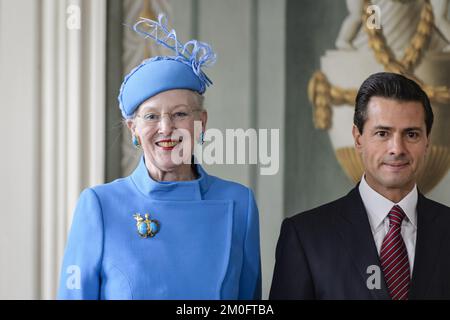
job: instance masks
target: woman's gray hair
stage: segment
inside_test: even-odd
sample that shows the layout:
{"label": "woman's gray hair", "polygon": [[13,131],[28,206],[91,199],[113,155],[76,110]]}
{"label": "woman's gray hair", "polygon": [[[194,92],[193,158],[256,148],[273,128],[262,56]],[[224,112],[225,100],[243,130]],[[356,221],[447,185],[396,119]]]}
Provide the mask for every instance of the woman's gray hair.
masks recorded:
{"label": "woman's gray hair", "polygon": [[197,98],[198,107],[202,110],[205,110],[204,106],[204,102],[205,98],[204,95],[202,95],[196,92],[194,92]]}

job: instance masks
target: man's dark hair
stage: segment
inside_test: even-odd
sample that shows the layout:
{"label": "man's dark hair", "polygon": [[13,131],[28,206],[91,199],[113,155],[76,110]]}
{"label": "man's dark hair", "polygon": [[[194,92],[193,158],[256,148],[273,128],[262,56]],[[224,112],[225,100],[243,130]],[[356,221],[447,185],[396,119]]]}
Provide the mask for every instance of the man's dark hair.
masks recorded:
{"label": "man's dark hair", "polygon": [[393,73],[381,72],[372,75],[363,82],[357,94],[355,106],[354,123],[362,135],[364,125],[367,119],[367,106],[371,97],[380,97],[392,99],[400,101],[409,102],[415,101],[419,102],[423,105],[425,116],[425,120],[427,135],[429,135],[433,124],[434,116],[428,96],[417,83],[401,75]]}

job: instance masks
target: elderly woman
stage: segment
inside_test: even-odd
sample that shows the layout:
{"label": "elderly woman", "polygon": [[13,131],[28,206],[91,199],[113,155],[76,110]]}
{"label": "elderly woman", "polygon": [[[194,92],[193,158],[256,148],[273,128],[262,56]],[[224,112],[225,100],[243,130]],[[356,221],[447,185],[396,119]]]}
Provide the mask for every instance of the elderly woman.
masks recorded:
{"label": "elderly woman", "polygon": [[[208,45],[193,40],[183,46],[177,41],[174,31],[169,32],[161,16],[158,22],[145,19],[135,25],[135,30],[143,34],[140,28],[143,23],[153,31],[144,34],[174,51],[175,56],[160,56],[145,61],[134,69],[124,80],[119,95],[120,107],[126,123],[132,134],[132,143],[143,150],[143,157],[134,172],[128,177],[83,190],[76,208],[62,266],[59,294],[59,299],[259,299],[261,294],[258,210],[251,190],[244,186],[209,175],[199,164],[190,163],[194,143],[203,143],[203,134],[207,120],[207,113],[203,106],[203,93],[210,82],[200,67],[215,57]],[[200,124],[202,132],[195,138],[194,121]],[[166,32],[167,38],[156,37],[154,32]]]}

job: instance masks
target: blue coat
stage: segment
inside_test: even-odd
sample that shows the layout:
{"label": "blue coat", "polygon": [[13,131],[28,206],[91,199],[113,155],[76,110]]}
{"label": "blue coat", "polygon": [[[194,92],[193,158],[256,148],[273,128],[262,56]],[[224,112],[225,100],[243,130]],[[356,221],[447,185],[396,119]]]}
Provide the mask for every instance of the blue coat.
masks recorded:
{"label": "blue coat", "polygon": [[[62,266],[58,299],[261,299],[261,279],[258,210],[251,190],[239,184],[208,175],[199,164],[197,170],[200,176],[197,180],[180,182],[157,182],[151,179],[142,158],[136,170],[128,177],[84,190],[81,195],[76,208]],[[151,219],[156,219],[160,225],[159,232],[153,237],[143,238],[138,234],[136,221],[132,216],[137,213],[142,214],[149,213]]]}

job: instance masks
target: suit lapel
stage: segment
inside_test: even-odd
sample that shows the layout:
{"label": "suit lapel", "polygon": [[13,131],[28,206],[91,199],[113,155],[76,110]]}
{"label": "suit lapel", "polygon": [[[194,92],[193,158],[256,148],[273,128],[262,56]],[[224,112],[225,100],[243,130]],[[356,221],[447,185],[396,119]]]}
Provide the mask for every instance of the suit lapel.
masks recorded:
{"label": "suit lapel", "polygon": [[443,230],[440,226],[437,218],[438,212],[431,206],[431,202],[419,193],[417,208],[417,233],[415,254],[412,279],[409,297],[411,299],[418,299],[425,298],[426,296],[429,285],[429,281],[435,269],[436,263],[444,234]]}
{"label": "suit lapel", "polygon": [[[380,263],[379,258],[372,233],[366,211],[357,186],[344,199],[344,204],[341,211],[337,216],[338,229],[345,246],[348,250],[349,255],[357,269],[363,285],[366,286],[366,282],[370,275],[366,272],[368,267],[374,265],[380,267]],[[381,275],[381,289],[368,290],[374,299],[390,299],[382,272]]]}

